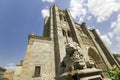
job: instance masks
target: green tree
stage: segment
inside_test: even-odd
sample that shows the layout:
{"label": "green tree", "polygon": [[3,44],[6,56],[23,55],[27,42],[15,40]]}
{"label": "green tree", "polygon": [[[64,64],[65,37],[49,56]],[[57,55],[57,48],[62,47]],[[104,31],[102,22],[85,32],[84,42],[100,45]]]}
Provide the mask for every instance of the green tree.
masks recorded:
{"label": "green tree", "polygon": [[120,80],[120,68],[114,67],[113,68],[109,68],[109,70],[110,76],[112,80]]}

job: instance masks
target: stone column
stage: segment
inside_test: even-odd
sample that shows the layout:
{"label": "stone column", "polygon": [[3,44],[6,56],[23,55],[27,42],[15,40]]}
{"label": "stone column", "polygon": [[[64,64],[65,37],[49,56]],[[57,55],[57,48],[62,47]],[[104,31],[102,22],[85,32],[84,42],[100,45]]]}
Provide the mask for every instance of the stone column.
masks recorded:
{"label": "stone column", "polygon": [[52,9],[52,16],[55,16],[50,20],[52,21],[53,19],[53,31],[54,35],[53,33],[54,43],[54,48],[55,60],[56,74],[58,73],[58,70],[60,63],[65,55],[66,53],[65,54],[65,49],[64,38],[63,37],[61,25],[59,15],[59,10],[57,6],[58,5],[54,5]]}

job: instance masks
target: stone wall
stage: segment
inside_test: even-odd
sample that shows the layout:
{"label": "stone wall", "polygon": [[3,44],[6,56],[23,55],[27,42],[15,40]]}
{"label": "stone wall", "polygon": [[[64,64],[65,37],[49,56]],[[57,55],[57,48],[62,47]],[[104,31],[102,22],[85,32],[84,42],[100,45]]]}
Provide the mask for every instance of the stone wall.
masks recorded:
{"label": "stone wall", "polygon": [[4,74],[3,78],[10,80],[13,80],[14,72],[15,71],[6,71]]}
{"label": "stone wall", "polygon": [[[29,42],[25,58],[23,62],[22,70],[20,78],[20,80],[39,80],[37,79],[42,80],[54,80],[55,71],[53,70],[55,69],[54,66],[54,55],[53,51],[54,52],[52,48],[53,48],[51,40],[49,40],[45,38],[37,36],[29,36]],[[34,75],[35,71],[35,66],[39,66],[41,67],[40,74],[41,75],[37,76]]]}

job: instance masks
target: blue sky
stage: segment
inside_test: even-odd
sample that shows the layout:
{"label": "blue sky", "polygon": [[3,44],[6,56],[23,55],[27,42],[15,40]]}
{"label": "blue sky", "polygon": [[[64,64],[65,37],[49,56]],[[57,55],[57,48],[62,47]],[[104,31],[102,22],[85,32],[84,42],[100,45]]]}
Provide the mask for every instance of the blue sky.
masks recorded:
{"label": "blue sky", "polygon": [[96,29],[103,40],[104,42],[113,53],[120,53],[120,0],[0,0],[0,66],[4,67],[8,69],[14,69],[16,64],[18,64],[20,60],[24,59],[24,58],[26,51],[28,40],[28,34],[30,34],[33,32],[37,35],[43,36],[42,35],[43,31],[44,17],[49,15],[49,7],[55,3],[57,3],[58,6],[63,9],[69,9],[75,21],[79,23],[86,22],[89,28],[91,29],[95,28]]}

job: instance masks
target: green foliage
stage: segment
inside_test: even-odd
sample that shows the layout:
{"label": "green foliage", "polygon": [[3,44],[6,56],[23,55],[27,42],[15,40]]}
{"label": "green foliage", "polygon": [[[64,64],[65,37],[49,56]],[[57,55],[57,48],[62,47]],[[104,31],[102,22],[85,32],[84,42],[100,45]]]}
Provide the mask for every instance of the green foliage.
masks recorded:
{"label": "green foliage", "polygon": [[120,80],[120,68],[114,67],[113,68],[109,68],[109,70],[110,76],[112,80]]}

